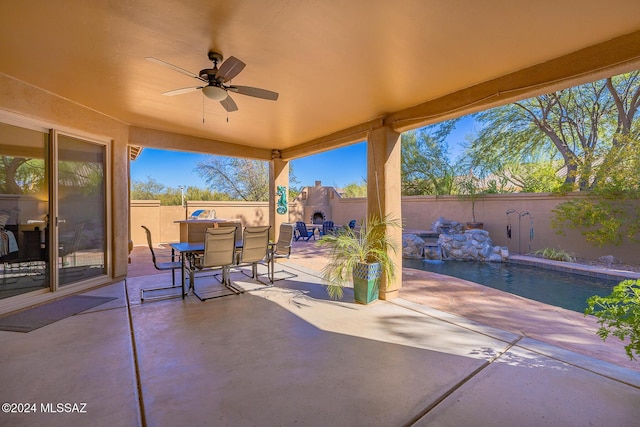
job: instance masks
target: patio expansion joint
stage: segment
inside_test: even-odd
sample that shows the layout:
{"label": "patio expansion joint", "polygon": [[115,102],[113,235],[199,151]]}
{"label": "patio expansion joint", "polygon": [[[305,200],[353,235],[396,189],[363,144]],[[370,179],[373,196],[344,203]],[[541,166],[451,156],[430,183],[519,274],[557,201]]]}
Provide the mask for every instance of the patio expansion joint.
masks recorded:
{"label": "patio expansion joint", "polygon": [[497,360],[508,352],[524,337],[519,336],[515,339],[508,343],[507,347],[501,352],[500,352],[483,363],[477,368],[452,386],[439,397],[425,408],[405,425],[408,427],[413,425],[419,421],[444,401],[455,392],[470,381]]}
{"label": "patio expansion joint", "polygon": [[138,354],[132,315],[128,289],[125,277],[124,282],[124,286],[129,327],[130,336],[135,374],[136,390],[138,397],[138,401],[140,421],[140,426],[147,426],[146,419],[144,399],[142,387]]}
{"label": "patio expansion joint", "polygon": [[[631,382],[624,381],[617,377],[612,375],[609,375],[596,369],[592,369],[570,361],[569,358],[565,358],[557,357],[542,351],[537,350],[531,346],[523,345],[518,345],[518,347],[528,351],[552,360],[565,364],[574,368],[579,369],[598,376],[629,386],[636,389],[640,389],[640,386],[636,385]],[[566,350],[570,352],[572,350]],[[600,360],[599,358],[594,360]],[[608,361],[603,363],[609,363]]]}
{"label": "patio expansion joint", "polygon": [[[536,348],[529,345],[516,345],[518,347],[547,358],[587,372],[624,384],[637,389],[640,389],[638,385],[620,379],[613,375],[609,375],[605,373],[570,361],[570,358],[564,357],[558,357],[536,349]],[[421,314],[438,320],[488,337],[499,341],[508,342],[498,337],[458,323],[453,321],[438,317],[428,313],[400,304],[396,303],[392,300],[386,302],[394,304]],[[504,354],[521,340],[525,338],[536,340],[530,337],[525,333],[521,332],[518,336],[501,355]],[[566,350],[570,352],[572,350]]]}

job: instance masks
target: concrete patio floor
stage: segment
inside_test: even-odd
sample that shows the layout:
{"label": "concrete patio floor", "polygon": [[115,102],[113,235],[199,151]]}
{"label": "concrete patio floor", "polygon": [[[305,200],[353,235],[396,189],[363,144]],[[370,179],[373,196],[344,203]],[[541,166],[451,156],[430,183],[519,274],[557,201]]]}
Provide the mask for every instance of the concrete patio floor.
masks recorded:
{"label": "concrete patio floor", "polygon": [[[499,425],[538,426],[634,426],[640,416],[640,371],[544,342],[524,334],[497,328],[402,297],[365,306],[352,303],[352,293],[347,288],[344,301],[329,301],[317,273],[320,264],[311,244],[297,245],[291,260],[278,266],[295,272],[299,277],[277,282],[275,287],[203,302],[194,297],[139,303],[140,288],[170,283],[170,274],[147,270],[149,265],[136,262],[144,258],[144,249],[135,248],[131,270],[127,280],[86,293],[91,295],[114,296],[118,299],[29,333],[0,332],[2,367],[1,402],[35,403],[39,412],[30,414],[0,413],[0,426],[137,426],[287,426],[291,425],[382,426],[476,426]],[[85,413],[41,413],[42,403],[86,403]],[[257,287],[251,280],[234,274],[234,279],[248,289]],[[406,282],[425,283],[412,277]],[[490,319],[500,314],[492,309]]]}

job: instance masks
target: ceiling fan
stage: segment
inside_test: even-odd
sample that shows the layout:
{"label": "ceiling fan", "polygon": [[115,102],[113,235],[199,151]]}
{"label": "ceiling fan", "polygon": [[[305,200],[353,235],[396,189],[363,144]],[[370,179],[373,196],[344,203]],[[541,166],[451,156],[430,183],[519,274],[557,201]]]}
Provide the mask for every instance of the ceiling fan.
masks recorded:
{"label": "ceiling fan", "polygon": [[[244,68],[246,64],[232,56],[223,62],[223,55],[217,52],[209,51],[208,56],[209,60],[213,62],[213,68],[207,68],[200,71],[198,75],[174,65],[153,57],[147,57],[146,59],[152,62],[172,69],[176,71],[199,80],[206,84],[198,86],[177,89],[162,93],[163,95],[170,96],[178,95],[188,93],[194,91],[201,90],[205,96],[213,100],[220,102],[227,112],[237,111],[238,107],[229,94],[231,92],[263,99],[276,101],[278,98],[278,93],[264,89],[246,86],[234,85],[227,84],[230,80],[238,75]],[[219,69],[218,67],[219,62],[221,64]]]}

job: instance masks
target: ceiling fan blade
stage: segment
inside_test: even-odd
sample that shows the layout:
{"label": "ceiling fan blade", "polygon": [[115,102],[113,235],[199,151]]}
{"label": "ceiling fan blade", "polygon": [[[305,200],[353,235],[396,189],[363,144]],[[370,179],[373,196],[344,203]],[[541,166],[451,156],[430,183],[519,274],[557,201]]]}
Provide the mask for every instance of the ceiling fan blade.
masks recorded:
{"label": "ceiling fan blade", "polygon": [[239,74],[244,68],[246,64],[232,56],[226,60],[222,63],[216,75],[217,78],[222,78],[223,82],[227,82]]}
{"label": "ceiling fan blade", "polygon": [[228,97],[221,101],[220,102],[223,107],[224,107],[227,112],[233,112],[238,110],[238,108],[236,104],[230,96],[226,96]]}
{"label": "ceiling fan blade", "polygon": [[202,89],[204,87],[190,87],[186,88],[182,88],[164,92],[161,94],[167,96],[172,96],[179,95],[191,92]]}
{"label": "ceiling fan blade", "polygon": [[244,95],[250,96],[263,99],[276,101],[278,98],[279,94],[275,92],[259,88],[252,87],[246,86],[229,86],[228,90]]}
{"label": "ceiling fan blade", "polygon": [[159,59],[152,57],[146,57],[145,59],[156,64],[170,68],[178,72],[197,79],[199,80],[206,81],[195,74],[189,71],[169,63]]}

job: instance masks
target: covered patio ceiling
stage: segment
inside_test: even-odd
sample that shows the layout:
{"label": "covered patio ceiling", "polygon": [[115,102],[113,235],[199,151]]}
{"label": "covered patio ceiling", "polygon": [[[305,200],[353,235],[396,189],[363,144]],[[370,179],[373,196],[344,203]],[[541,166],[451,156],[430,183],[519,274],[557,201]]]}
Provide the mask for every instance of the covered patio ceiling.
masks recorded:
{"label": "covered patio ceiling", "polygon": [[[26,2],[3,1],[0,17],[0,72],[120,120],[144,131],[155,130],[211,139],[211,153],[217,152],[215,140],[256,148],[281,150],[285,160],[353,142],[354,136],[383,124],[402,131],[541,93],[640,68],[640,3],[636,0],[488,1],[384,0],[285,0],[183,1],[153,0],[107,1],[65,0],[57,1],[39,0]],[[195,73],[212,65],[206,57],[209,50],[219,51],[227,58],[234,55],[248,65],[231,83],[268,89],[280,93],[277,102],[232,94],[239,110],[228,114],[218,102],[205,98],[199,91],[176,96],[162,96],[162,92],[203,83],[186,75],[144,59],[152,56]]]}

